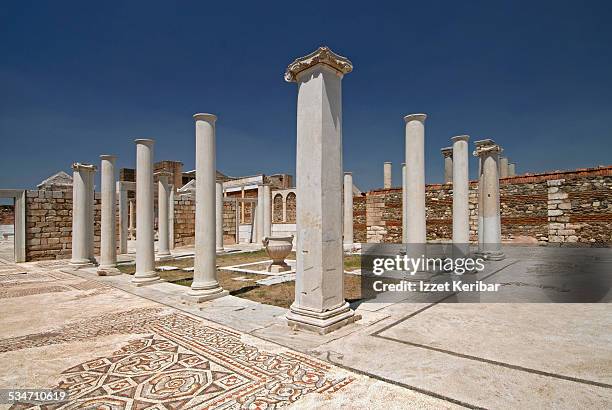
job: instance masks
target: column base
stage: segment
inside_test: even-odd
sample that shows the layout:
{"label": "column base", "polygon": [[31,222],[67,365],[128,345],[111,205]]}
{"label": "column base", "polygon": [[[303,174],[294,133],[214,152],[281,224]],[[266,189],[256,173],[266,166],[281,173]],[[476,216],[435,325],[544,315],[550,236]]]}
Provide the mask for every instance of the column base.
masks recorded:
{"label": "column base", "polygon": [[226,250],[222,247],[220,248],[216,248],[216,253],[221,253],[225,251]]}
{"label": "column base", "polygon": [[354,322],[361,317],[355,316],[354,312],[349,306],[346,301],[344,304],[332,310],[323,312],[316,312],[308,310],[295,306],[295,303],[291,305],[289,312],[285,315],[289,326],[321,334],[326,334],[336,330],[344,326]]}
{"label": "column base", "polygon": [[81,260],[71,260],[68,264],[76,269],[89,268],[97,266],[93,262],[88,259],[85,259]]}
{"label": "column base", "polygon": [[218,287],[210,289],[193,290],[193,289],[188,290],[182,297],[183,302],[196,303],[201,303],[207,301],[213,300],[219,298],[229,295],[229,292],[218,286]]}
{"label": "column base", "polygon": [[138,287],[147,285],[160,281],[160,276],[158,275],[154,272],[151,273],[143,274],[136,276],[138,274],[135,274],[131,281],[133,285]]}
{"label": "column base", "polygon": [[115,265],[106,266],[100,265],[99,264],[97,271],[98,276],[113,276],[122,274],[123,273],[119,271]]}

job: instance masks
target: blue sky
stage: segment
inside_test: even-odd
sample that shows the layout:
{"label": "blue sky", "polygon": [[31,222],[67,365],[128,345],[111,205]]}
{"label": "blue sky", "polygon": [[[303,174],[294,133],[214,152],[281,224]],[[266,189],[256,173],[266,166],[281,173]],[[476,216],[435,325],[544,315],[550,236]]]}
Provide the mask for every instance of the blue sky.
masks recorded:
{"label": "blue sky", "polygon": [[[612,164],[612,6],[603,2],[405,2],[394,6],[379,2],[277,2],[124,2],[4,1],[0,17],[0,188],[31,187],[59,169],[69,171],[72,161],[99,163],[99,154],[118,154],[118,168],[135,166],[135,137],[156,139],[155,159],[183,160],[186,170],[194,167],[194,112],[209,112],[217,114],[218,169],[232,176],[284,172],[295,174],[296,85],[283,82],[284,69],[294,59],[324,44],[353,61],[354,71],[343,80],[343,109],[344,169],[353,171],[356,185],[365,190],[382,186],[383,161],[394,162],[394,186],[400,183],[400,165],[403,161],[404,114],[426,112],[426,180],[440,183],[444,171],[440,148],[448,146],[453,135],[470,134],[473,140],[492,137],[503,146],[520,173]],[[475,174],[476,162],[471,160],[471,175]]]}

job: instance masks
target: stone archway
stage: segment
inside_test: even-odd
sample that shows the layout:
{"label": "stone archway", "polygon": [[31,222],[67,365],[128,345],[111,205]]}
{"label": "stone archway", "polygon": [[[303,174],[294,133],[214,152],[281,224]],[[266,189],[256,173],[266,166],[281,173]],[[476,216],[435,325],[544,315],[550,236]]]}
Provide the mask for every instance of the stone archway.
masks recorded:
{"label": "stone archway", "polygon": [[283,199],[282,194],[278,193],[274,195],[273,202],[273,223],[280,223],[284,222],[283,217]]}
{"label": "stone archway", "polygon": [[287,194],[286,199],[286,223],[296,223],[296,194],[293,192],[291,192]]}

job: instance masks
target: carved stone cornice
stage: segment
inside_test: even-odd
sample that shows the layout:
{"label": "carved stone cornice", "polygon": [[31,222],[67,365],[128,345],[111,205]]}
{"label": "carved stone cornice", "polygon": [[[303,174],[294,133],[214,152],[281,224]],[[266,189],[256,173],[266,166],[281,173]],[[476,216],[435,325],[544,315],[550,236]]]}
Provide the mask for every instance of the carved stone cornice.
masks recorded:
{"label": "carved stone cornice", "polygon": [[496,144],[492,144],[488,143],[490,144],[484,144],[478,145],[477,144],[476,149],[473,153],[474,156],[478,157],[486,155],[493,154],[498,155],[501,151],[501,147]]}
{"label": "carved stone cornice", "polygon": [[95,165],[91,164],[79,163],[78,162],[72,164],[72,169],[76,171],[82,171],[82,170],[86,171],[90,171],[94,172],[98,169],[97,168]]}
{"label": "carved stone cornice", "polygon": [[325,46],[321,46],[315,51],[305,56],[295,59],[287,68],[284,77],[287,82],[296,82],[298,74],[318,64],[324,64],[336,70],[343,75],[351,72],[353,68],[352,63],[345,57],[336,54],[327,47]]}

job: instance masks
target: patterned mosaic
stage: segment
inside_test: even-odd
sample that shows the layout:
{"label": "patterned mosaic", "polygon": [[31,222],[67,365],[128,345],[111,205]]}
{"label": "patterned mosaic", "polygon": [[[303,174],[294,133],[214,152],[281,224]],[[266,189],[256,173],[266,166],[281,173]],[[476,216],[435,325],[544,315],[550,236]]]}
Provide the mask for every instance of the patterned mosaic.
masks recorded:
{"label": "patterned mosaic", "polygon": [[[64,370],[56,387],[68,390],[70,401],[45,408],[70,409],[229,409],[273,409],[287,405],[310,393],[333,393],[353,381],[350,377],[330,377],[330,365],[294,352],[275,354],[262,351],[241,341],[238,333],[229,330],[210,327],[191,317],[176,312],[147,321],[146,330],[152,333],[131,341],[109,356],[96,358]],[[11,408],[18,409],[42,408],[23,404],[16,404]],[[105,325],[101,323],[101,330],[106,331]],[[100,321],[94,319],[92,327]]]}
{"label": "patterned mosaic", "polygon": [[30,288],[26,288],[4,289],[0,288],[0,299],[7,298],[21,297],[26,296],[42,294],[49,293],[69,291],[70,289],[67,287],[59,285],[53,285],[55,286],[34,287]]}

